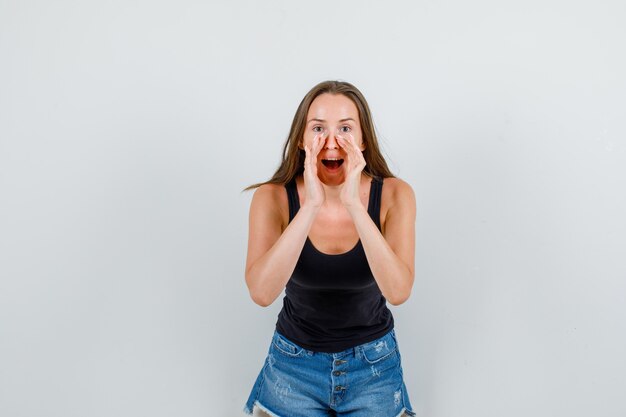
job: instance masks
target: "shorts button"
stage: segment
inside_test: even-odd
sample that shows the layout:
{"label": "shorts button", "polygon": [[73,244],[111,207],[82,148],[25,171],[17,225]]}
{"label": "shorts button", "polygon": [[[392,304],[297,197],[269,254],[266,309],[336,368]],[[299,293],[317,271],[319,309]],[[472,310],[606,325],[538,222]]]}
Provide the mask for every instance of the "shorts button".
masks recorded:
{"label": "shorts button", "polygon": [[336,376],[340,376],[341,375],[341,371],[335,371],[332,373]]}
{"label": "shorts button", "polygon": [[337,386],[335,389],[335,391],[340,391],[345,388],[341,386]]}

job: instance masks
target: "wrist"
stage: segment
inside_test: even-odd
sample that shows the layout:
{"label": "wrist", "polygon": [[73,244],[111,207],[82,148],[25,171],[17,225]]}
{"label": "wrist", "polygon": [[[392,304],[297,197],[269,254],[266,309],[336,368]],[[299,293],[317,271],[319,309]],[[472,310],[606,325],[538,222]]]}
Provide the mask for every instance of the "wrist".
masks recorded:
{"label": "wrist", "polygon": [[367,210],[360,200],[350,203],[344,203],[345,208],[346,208],[349,213],[353,218],[358,215],[363,213],[367,214]]}
{"label": "wrist", "polygon": [[319,211],[321,207],[321,204],[317,204],[308,202],[304,202],[301,206],[299,211],[301,211],[305,214],[312,215],[313,217],[316,216]]}

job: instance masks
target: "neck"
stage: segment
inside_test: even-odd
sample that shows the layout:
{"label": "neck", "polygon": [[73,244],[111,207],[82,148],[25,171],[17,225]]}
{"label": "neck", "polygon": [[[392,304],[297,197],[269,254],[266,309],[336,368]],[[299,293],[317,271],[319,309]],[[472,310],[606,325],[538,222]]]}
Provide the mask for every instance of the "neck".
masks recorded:
{"label": "neck", "polygon": [[[342,206],[340,199],[340,195],[344,182],[339,184],[331,185],[326,184],[322,182],[325,194],[325,201],[324,205],[333,207],[336,206]],[[367,181],[367,175],[362,173],[361,172],[359,184],[362,186],[364,181]]]}
{"label": "neck", "polygon": [[322,184],[325,194],[325,204],[333,206],[337,205],[341,205],[340,196],[341,191],[343,184],[335,185],[327,185],[323,183]]}

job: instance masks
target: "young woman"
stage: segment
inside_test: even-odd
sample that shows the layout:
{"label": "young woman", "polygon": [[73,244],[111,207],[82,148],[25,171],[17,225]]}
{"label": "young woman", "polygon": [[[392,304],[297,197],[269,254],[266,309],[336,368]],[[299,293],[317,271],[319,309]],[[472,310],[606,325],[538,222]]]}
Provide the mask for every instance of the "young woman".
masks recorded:
{"label": "young woman", "polygon": [[392,417],[414,415],[403,379],[401,360],[392,314],[385,304],[399,305],[409,298],[414,278],[415,216],[415,198],[410,185],[392,175],[379,149],[369,108],[365,99],[357,88],[347,82],[327,81],[317,85],[304,97],[297,110],[283,152],[283,162],[269,181],[248,187],[256,188],[250,208],[246,280],[252,300],[263,307],[272,304],[285,288],[285,295],[267,357],[244,409],[250,415],[255,406],[271,416],[288,417],[347,416],[354,417]]}

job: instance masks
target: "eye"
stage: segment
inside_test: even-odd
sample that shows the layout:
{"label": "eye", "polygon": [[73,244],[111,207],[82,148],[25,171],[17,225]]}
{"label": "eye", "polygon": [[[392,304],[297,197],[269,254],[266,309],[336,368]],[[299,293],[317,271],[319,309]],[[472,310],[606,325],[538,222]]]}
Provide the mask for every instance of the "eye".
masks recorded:
{"label": "eye", "polygon": [[317,125],[312,128],[312,130],[317,133],[324,131],[323,130],[323,128],[321,126]]}
{"label": "eye", "polygon": [[340,131],[343,133],[349,133],[351,131],[351,127],[346,125],[340,128]]}

